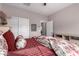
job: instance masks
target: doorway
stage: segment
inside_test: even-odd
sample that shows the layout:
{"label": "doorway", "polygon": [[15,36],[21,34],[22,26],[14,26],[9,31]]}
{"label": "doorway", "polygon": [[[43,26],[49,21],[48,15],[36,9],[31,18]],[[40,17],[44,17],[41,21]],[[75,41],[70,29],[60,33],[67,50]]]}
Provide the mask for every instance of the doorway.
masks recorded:
{"label": "doorway", "polygon": [[47,34],[47,30],[45,29],[47,29],[46,24],[46,22],[42,22],[41,25],[42,29],[41,30],[41,35],[46,35]]}

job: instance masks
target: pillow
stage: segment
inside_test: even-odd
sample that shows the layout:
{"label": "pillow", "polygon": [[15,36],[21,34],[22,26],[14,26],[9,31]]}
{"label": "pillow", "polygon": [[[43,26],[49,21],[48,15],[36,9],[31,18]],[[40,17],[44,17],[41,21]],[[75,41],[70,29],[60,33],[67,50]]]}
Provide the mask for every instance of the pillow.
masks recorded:
{"label": "pillow", "polygon": [[8,46],[8,51],[14,51],[16,49],[15,46],[15,39],[13,34],[9,29],[7,32],[3,34],[3,35],[7,42]]}
{"label": "pillow", "polygon": [[26,46],[27,41],[24,39],[22,35],[19,35],[16,40],[16,48],[19,49],[27,47]]}
{"label": "pillow", "polygon": [[6,56],[8,51],[8,47],[7,43],[5,39],[2,35],[0,31],[0,56]]}

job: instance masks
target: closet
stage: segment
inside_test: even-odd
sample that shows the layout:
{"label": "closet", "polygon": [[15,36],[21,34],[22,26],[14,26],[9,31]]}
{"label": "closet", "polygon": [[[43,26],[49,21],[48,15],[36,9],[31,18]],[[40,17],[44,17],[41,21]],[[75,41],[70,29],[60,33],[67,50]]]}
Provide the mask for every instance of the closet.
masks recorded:
{"label": "closet", "polygon": [[16,38],[18,35],[22,35],[24,38],[29,38],[29,19],[25,18],[17,17],[12,16],[11,18],[7,19],[8,25],[9,26],[11,27],[11,30]]}

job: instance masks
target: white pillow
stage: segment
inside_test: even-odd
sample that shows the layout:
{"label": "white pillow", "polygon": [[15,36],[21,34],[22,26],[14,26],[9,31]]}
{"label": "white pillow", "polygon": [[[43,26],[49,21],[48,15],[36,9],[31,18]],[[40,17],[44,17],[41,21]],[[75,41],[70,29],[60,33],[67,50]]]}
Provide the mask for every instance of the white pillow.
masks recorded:
{"label": "white pillow", "polygon": [[6,56],[8,52],[8,46],[6,41],[2,34],[2,32],[0,32],[0,56]]}
{"label": "white pillow", "polygon": [[18,39],[16,43],[16,48],[18,49],[25,48],[27,42],[26,41],[23,37],[24,36],[19,35],[21,36],[18,36]]}

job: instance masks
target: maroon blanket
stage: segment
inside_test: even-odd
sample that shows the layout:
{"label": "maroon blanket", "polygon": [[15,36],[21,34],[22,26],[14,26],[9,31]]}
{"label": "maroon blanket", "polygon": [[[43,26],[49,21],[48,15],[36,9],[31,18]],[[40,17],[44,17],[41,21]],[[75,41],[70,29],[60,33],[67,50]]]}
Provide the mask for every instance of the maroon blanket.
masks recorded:
{"label": "maroon blanket", "polygon": [[54,52],[51,50],[50,50],[47,48],[43,46],[39,46],[35,47],[26,49],[19,50],[11,52],[10,51],[8,55],[15,56],[55,56]]}
{"label": "maroon blanket", "polygon": [[55,56],[55,55],[54,51],[42,45],[33,38],[32,38],[28,40],[27,39],[27,43],[26,48],[14,51],[11,51],[7,54],[10,56]]}

